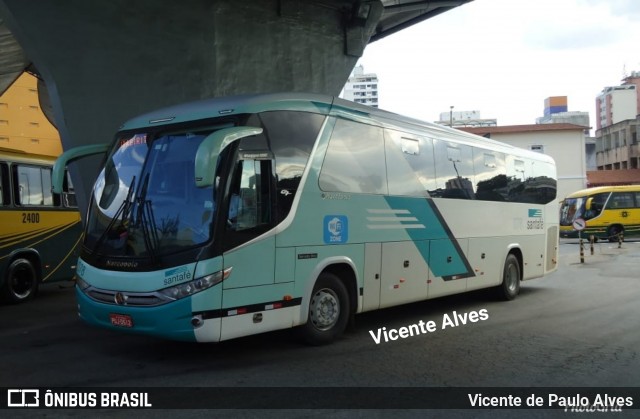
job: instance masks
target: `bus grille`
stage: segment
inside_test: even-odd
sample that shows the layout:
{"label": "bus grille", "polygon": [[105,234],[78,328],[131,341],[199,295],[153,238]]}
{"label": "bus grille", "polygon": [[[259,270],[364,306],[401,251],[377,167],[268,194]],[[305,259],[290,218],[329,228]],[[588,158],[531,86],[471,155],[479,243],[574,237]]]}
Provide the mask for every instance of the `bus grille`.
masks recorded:
{"label": "bus grille", "polygon": [[[91,287],[84,291],[90,298],[96,301],[107,304],[127,306],[148,307],[161,305],[174,300],[161,294],[153,292],[149,293],[120,292],[116,291],[96,289],[96,288]],[[115,296],[119,293],[119,297]],[[116,302],[118,301],[123,301],[120,303]]]}

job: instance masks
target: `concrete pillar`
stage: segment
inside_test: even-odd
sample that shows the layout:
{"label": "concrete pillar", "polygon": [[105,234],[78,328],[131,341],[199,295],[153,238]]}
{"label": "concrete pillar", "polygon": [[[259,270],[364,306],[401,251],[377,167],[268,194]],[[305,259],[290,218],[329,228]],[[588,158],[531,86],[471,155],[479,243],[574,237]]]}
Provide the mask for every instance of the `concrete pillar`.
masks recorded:
{"label": "concrete pillar", "polygon": [[[377,0],[357,3],[343,0],[312,2],[297,0],[48,0],[0,0],[0,13],[16,38],[45,81],[64,148],[110,141],[121,123],[133,116],[156,108],[187,101],[234,94],[285,91],[304,91],[338,95],[382,14],[382,4]],[[81,209],[86,208],[88,194],[96,174],[97,160],[72,165],[72,173]],[[356,7],[364,2],[365,8]]]}

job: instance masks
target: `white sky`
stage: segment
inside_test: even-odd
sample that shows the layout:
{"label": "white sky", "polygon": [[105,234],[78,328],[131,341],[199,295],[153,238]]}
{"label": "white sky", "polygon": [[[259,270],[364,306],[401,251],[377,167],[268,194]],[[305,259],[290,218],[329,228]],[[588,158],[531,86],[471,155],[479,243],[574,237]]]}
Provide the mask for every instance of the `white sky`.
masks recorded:
{"label": "white sky", "polygon": [[464,5],[368,45],[358,63],[363,65],[365,73],[376,73],[379,79],[379,108],[428,121],[435,121],[453,105],[455,111],[480,110],[482,118],[496,118],[499,125],[532,124],[543,114],[545,98],[552,96],[568,96],[568,110],[589,112],[591,126],[595,127],[595,99],[605,86],[620,85],[624,72],[640,71],[640,0],[475,0]]}

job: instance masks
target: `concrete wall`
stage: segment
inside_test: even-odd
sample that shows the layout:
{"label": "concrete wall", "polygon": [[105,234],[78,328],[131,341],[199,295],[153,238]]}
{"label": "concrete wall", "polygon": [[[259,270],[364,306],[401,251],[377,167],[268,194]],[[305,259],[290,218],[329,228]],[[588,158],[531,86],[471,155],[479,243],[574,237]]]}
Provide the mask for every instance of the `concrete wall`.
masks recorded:
{"label": "concrete wall", "polygon": [[[114,133],[122,122],[140,113],[177,103],[211,97],[247,93],[286,91],[305,91],[337,95],[365,46],[382,12],[382,4],[376,0],[371,2],[371,20],[353,22],[349,3],[340,1],[310,2],[290,0],[186,0],[181,2],[165,0],[0,0],[0,13],[16,38],[45,80],[64,149],[79,145],[111,141]],[[84,208],[89,191],[96,174],[97,159],[71,166],[80,208]],[[76,166],[84,174],[80,178]]]}

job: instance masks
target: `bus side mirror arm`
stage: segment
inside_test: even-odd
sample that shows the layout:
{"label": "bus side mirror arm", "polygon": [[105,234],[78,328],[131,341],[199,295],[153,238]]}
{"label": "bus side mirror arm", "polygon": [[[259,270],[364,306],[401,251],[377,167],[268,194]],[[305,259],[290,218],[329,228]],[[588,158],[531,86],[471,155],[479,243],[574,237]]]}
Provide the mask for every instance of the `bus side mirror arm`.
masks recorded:
{"label": "bus side mirror arm", "polygon": [[243,126],[222,129],[214,132],[202,141],[196,153],[194,164],[195,183],[197,187],[202,188],[208,187],[214,185],[217,160],[219,155],[225,147],[233,142],[245,137],[261,134],[263,130],[262,128]]}
{"label": "bus side mirror arm", "polygon": [[588,210],[586,211],[591,210],[592,206],[593,197],[589,197],[591,198],[588,198],[585,204],[585,209]]}
{"label": "bus side mirror arm", "polygon": [[52,192],[58,194],[62,193],[65,171],[68,163],[72,161],[86,156],[105,153],[109,147],[108,143],[83,146],[73,148],[64,152],[55,162],[52,171]]}

